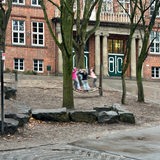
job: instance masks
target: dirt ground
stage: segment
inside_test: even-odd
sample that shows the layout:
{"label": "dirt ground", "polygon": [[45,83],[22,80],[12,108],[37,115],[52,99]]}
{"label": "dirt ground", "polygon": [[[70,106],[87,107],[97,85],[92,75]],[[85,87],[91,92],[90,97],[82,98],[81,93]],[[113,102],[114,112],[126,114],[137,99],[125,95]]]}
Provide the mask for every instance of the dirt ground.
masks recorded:
{"label": "dirt ground", "polygon": [[[160,106],[156,104],[151,103],[147,103],[141,104],[136,101],[136,97],[127,94],[127,104],[122,107],[131,112],[135,114],[136,120],[136,124],[134,125],[124,123],[112,124],[99,124],[95,123],[91,124],[85,123],[53,123],[37,121],[33,119],[30,119],[30,123],[26,124],[25,127],[19,129],[19,131],[14,135],[8,135],[0,137],[0,150],[6,150],[10,149],[31,147],[40,145],[51,144],[60,144],[72,142],[81,139],[89,137],[99,138],[103,135],[121,130],[135,129],[138,128],[159,125],[160,123]],[[5,108],[10,107],[14,104],[25,104],[33,108],[58,108],[62,107],[62,77],[48,76],[26,75],[19,75],[17,84],[14,81],[14,76],[7,74],[5,77],[5,84],[17,88],[17,96],[16,100],[5,100]],[[115,103],[120,103],[121,99],[121,93],[104,87],[103,96],[99,96],[98,90],[93,92],[86,93],[82,93],[74,92],[75,109],[93,109],[93,107],[101,107],[105,105],[111,105]]]}

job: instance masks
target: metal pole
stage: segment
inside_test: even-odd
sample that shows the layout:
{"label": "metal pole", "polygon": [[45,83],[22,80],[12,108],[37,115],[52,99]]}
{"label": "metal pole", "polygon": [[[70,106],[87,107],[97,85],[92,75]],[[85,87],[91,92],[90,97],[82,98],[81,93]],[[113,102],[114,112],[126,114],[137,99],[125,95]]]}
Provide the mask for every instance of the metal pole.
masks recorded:
{"label": "metal pole", "polygon": [[0,52],[1,56],[0,54],[1,62],[1,133],[3,136],[4,132],[4,85],[3,78],[4,80],[3,75],[3,64],[2,55],[3,51],[1,50]]}

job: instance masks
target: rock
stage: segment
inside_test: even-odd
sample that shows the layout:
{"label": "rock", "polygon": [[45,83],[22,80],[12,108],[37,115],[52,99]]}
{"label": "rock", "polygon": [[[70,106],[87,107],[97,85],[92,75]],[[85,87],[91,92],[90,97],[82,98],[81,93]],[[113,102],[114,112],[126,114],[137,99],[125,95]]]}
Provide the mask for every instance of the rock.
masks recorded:
{"label": "rock", "polygon": [[28,123],[31,116],[27,114],[21,114],[17,113],[19,114],[6,113],[5,116],[5,118],[11,118],[17,120],[18,120],[19,123],[18,124],[19,128],[20,127],[24,126],[25,123],[26,125],[27,121]]}
{"label": "rock", "polygon": [[97,111],[98,112],[107,111],[111,111],[112,110],[111,106],[103,106],[105,107],[101,106],[103,107],[94,107],[93,109]]}
{"label": "rock", "polygon": [[9,98],[16,99],[16,94],[17,90],[13,88],[5,86],[4,87],[5,99],[11,99]]}
{"label": "rock", "polygon": [[119,104],[118,103],[114,103],[111,108],[111,110],[118,112],[123,111],[126,109]]}
{"label": "rock", "polygon": [[39,120],[48,121],[62,122],[66,122],[70,121],[69,118],[68,114],[66,110],[66,108],[62,108],[60,109],[36,109],[32,110],[32,117]]}
{"label": "rock", "polygon": [[[16,120],[9,118],[5,118],[4,121],[4,133],[7,134],[13,134],[17,131],[19,122]],[[2,134],[1,130],[2,132],[1,127],[1,119],[0,122],[0,131]]]}
{"label": "rock", "polygon": [[75,110],[73,111],[69,111],[69,114],[71,121],[78,122],[82,122],[93,123],[93,122],[97,121],[97,114],[95,110],[77,110],[79,111]]}
{"label": "rock", "polygon": [[101,111],[103,112],[99,112],[98,117],[98,122],[101,123],[115,123],[119,121],[119,114],[118,116],[117,112],[113,111]]}
{"label": "rock", "polygon": [[133,113],[128,112],[126,111],[122,111],[124,112],[119,112],[120,120],[122,122],[128,123],[135,124],[135,118],[133,114]]}

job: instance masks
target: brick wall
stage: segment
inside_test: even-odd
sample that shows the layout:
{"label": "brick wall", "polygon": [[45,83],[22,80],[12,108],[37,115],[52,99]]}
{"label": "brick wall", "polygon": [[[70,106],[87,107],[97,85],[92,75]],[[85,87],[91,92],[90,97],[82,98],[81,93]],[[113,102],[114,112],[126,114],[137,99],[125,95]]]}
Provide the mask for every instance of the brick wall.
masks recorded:
{"label": "brick wall", "polygon": [[[44,73],[47,73],[47,65],[51,65],[52,71],[50,72],[55,72],[55,59],[57,58],[55,55],[55,45],[44,19],[43,10],[39,7],[32,7],[30,4],[31,1],[26,1],[26,5],[22,6],[18,5],[13,5],[11,16],[7,27],[6,42],[6,55],[5,68],[7,69],[14,70],[13,66],[14,58],[23,58],[24,60],[24,69],[27,71],[32,71],[33,69],[33,60],[36,59],[43,60],[44,62]],[[12,42],[12,20],[24,20],[25,22],[25,41],[26,41],[25,45],[13,45]],[[44,35],[45,43],[44,47],[33,47],[31,43],[31,37],[32,39],[31,30],[31,22],[44,22]],[[47,4],[48,9],[47,10],[49,14],[49,19],[50,19],[54,16],[54,12],[53,7],[51,4]]]}

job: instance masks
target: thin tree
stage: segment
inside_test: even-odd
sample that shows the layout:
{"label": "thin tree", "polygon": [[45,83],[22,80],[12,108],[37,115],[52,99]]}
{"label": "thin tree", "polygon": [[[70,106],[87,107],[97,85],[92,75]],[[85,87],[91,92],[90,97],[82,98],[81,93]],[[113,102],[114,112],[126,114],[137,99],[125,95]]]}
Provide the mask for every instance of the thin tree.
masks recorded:
{"label": "thin tree", "polygon": [[122,81],[122,94],[121,103],[124,104],[125,104],[126,98],[126,84],[125,80],[126,72],[128,68],[131,61],[131,46],[133,34],[134,34],[138,26],[140,21],[141,21],[141,17],[140,17],[137,19],[138,0],[133,0],[133,1],[131,0],[130,3],[130,12],[127,11],[119,0],[118,1],[118,2],[125,11],[125,12],[128,16],[130,21],[129,28],[129,33],[131,34],[129,34],[125,50],[125,52],[122,65],[122,73],[121,77]]}
{"label": "thin tree", "polygon": [[[130,35],[129,35],[126,47],[126,53],[124,56],[124,58],[122,66],[122,90],[123,90],[121,102],[123,103],[121,104],[125,104],[126,96],[126,91],[125,74],[131,61],[131,44],[133,35],[136,29],[140,29],[139,30],[141,34],[142,44],[142,48],[138,57],[138,59],[136,69],[136,76],[138,92],[138,101],[140,102],[144,102],[144,94],[142,80],[142,67],[145,60],[148,54],[148,52],[150,45],[148,45],[149,41],[149,37],[152,30],[153,29],[156,17],[157,14],[159,9],[159,5],[160,1],[158,0],[152,0],[149,4],[149,5],[142,0],[131,0],[130,3],[131,11],[129,14],[128,11],[121,5],[120,1],[119,3],[123,8],[128,15],[128,16],[130,20]],[[146,19],[146,15],[149,10],[154,3],[155,3],[155,7],[153,11],[152,12],[152,16],[147,21]],[[134,21],[137,16],[137,13],[139,18],[135,21],[137,22]]]}
{"label": "thin tree", "polygon": [[[160,9],[160,1],[158,0],[153,0],[148,4],[144,4],[142,0],[140,0],[139,7],[139,11],[141,15],[142,19],[142,29],[144,34],[143,35],[141,39],[142,39],[142,47],[139,55],[138,58],[137,66],[136,71],[136,76],[138,92],[138,102],[144,102],[144,92],[142,78],[142,67],[145,60],[147,58],[150,46],[154,39],[152,40],[150,44],[149,45],[150,35],[151,33],[153,28],[155,25],[155,21],[158,13]],[[150,16],[146,22],[146,17],[145,15],[148,10],[151,9],[152,6],[152,15],[148,15]]]}
{"label": "thin tree", "polygon": [[[72,79],[71,72],[72,74],[73,62],[73,56],[72,52],[73,46],[73,30],[74,18],[74,14],[73,10],[74,0],[60,0],[60,4],[55,3],[54,1],[48,0],[40,0],[40,3],[43,10],[45,19],[53,39],[58,47],[61,51],[63,60],[63,98],[62,107],[66,107],[68,109],[73,109],[74,107],[73,92]],[[60,15],[61,23],[60,21],[61,30],[62,42],[59,42],[57,38],[52,29],[52,23],[48,18],[46,7],[46,3],[49,2],[53,5],[53,6],[58,8]]]}
{"label": "thin tree", "polygon": [[[95,32],[98,27],[100,23],[100,16],[102,4],[103,0],[87,0],[83,5],[82,2],[84,1],[78,0],[75,1],[76,7],[77,9],[75,13],[75,17],[76,23],[75,22],[76,28],[76,32],[74,36],[73,46],[75,51],[76,59],[76,66],[79,68],[84,68],[84,49],[87,41],[91,35]],[[89,29],[88,27],[90,20],[90,18],[93,13],[93,11],[96,12],[95,21],[95,23],[92,28]],[[80,6],[84,5],[83,8]]]}

